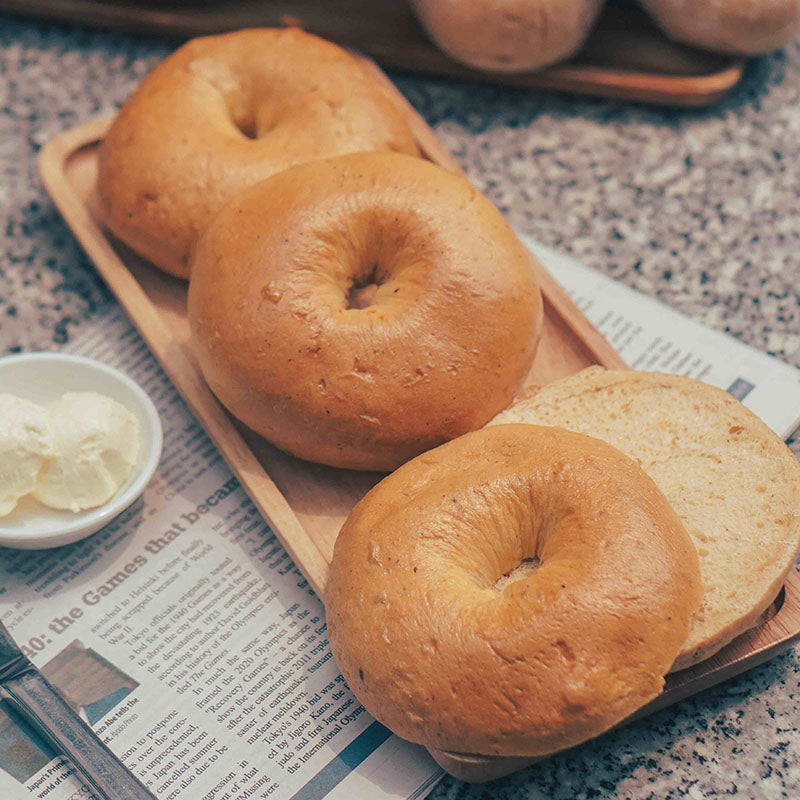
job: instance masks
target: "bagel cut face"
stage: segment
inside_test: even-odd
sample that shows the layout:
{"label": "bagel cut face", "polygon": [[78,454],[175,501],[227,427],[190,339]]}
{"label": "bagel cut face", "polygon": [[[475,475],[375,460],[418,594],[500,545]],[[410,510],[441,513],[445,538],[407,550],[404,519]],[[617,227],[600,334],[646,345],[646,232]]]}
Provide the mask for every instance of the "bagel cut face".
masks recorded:
{"label": "bagel cut face", "polygon": [[233,415],[284,451],[310,461],[359,470],[390,470],[427,449],[481,426],[510,402],[529,372],[542,326],[542,301],[528,254],[495,207],[466,181],[424,160],[397,154],[368,153],[351,155],[291,168],[242,193],[217,216],[198,246],[189,287],[188,310],[194,349],[209,386]]}
{"label": "bagel cut face", "polygon": [[800,464],[781,439],[729,393],[684,376],[593,367],[547,386],[517,402],[490,423],[526,422],[535,425],[555,425],[605,440],[634,459],[657,484],[679,516],[696,545],[705,591],[702,607],[692,616],[690,632],[673,667],[679,670],[706,659],[756,623],[778,594],[800,548]]}
{"label": "bagel cut face", "polygon": [[491,755],[540,756],[575,745],[612,727],[660,693],[668,670],[687,635],[689,620],[702,596],[697,556],[685,529],[655,484],[633,461],[601,441],[560,429],[508,424],[471,433],[413,459],[381,482],[355,507],[337,538],[324,597],[333,656],[351,688],[372,715],[403,738],[434,748]]}
{"label": "bagel cut face", "polygon": [[195,39],[176,50],[152,71],[124,105],[99,147],[98,195],[101,218],[116,236],[161,269],[180,277],[188,277],[192,247],[215,213],[240,190],[298,163],[358,151],[381,150],[417,154],[417,147],[404,115],[353,57],[337,46],[295,28],[281,29],[251,29]]}

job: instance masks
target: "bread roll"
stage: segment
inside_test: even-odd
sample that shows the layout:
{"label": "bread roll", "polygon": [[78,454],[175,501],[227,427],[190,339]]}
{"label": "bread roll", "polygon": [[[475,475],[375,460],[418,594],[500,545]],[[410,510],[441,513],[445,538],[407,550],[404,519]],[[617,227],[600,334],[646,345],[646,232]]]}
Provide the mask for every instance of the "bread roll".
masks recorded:
{"label": "bread roll", "polygon": [[452,58],[474,68],[494,72],[524,72],[538,69],[573,55],[583,44],[603,5],[603,0],[412,0],[412,6],[425,29],[437,45]]}
{"label": "bread roll", "polygon": [[800,0],[691,0],[641,0],[643,6],[653,17],[659,26],[672,38],[702,48],[729,53],[748,55],[770,52],[787,44],[795,34],[800,14]]}

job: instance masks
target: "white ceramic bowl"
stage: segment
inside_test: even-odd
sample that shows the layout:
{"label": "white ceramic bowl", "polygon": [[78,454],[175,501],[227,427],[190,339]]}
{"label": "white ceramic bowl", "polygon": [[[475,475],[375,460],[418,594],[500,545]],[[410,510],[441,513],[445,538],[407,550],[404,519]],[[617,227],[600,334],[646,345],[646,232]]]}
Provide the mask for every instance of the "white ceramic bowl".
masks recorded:
{"label": "white ceramic bowl", "polygon": [[10,393],[40,404],[48,403],[66,392],[81,391],[94,391],[108,396],[124,405],[138,419],[141,439],[137,462],[129,478],[108,502],[99,507],[76,513],[66,510],[49,509],[29,496],[23,498],[9,515],[0,518],[0,546],[28,549],[43,549],[72,543],[97,531],[128,507],[143,491],[153,474],[160,458],[162,443],[162,428],[156,408],[142,388],[125,374],[99,361],[65,353],[36,353],[0,357],[0,393]]}

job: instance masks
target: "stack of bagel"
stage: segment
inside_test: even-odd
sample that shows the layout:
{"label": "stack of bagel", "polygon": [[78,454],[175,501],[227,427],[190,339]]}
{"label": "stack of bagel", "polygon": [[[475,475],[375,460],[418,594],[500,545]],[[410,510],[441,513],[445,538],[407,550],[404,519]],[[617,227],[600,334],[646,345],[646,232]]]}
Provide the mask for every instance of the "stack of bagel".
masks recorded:
{"label": "stack of bagel", "polygon": [[332,648],[343,674],[369,712],[404,737],[440,749],[500,755],[544,755],[606,731],[659,694],[667,672],[705,659],[755,623],[777,594],[800,546],[800,466],[782,442],[732,397],[688,378],[592,369],[519,397],[542,333],[543,305],[528,254],[495,208],[466,181],[421,158],[405,117],[348,53],[299,30],[249,30],[191,41],[155,68],[125,105],[101,145],[97,188],[103,222],[116,236],[175,279],[188,279],[188,313],[195,355],[209,385],[224,406],[242,422],[293,456],[339,468],[391,472],[353,510],[338,537],[325,594]]}

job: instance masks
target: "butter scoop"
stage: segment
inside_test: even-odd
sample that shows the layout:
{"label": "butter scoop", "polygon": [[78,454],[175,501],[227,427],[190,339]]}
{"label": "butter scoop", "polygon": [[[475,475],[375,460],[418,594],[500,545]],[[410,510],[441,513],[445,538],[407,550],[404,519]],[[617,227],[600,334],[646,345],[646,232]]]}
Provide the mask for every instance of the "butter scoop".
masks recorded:
{"label": "butter scoop", "polygon": [[54,455],[53,437],[45,410],[33,402],[8,394],[0,394],[0,517],[5,516],[13,511],[19,499],[31,492],[35,486],[37,475],[45,461]]}
{"label": "butter scoop", "polygon": [[68,509],[75,512],[101,505],[109,500],[132,473],[138,455],[140,439],[139,424],[135,416],[116,400],[94,392],[69,392],[46,406],[54,441],[54,455],[45,461],[38,473],[33,494],[42,503],[55,509]]}

